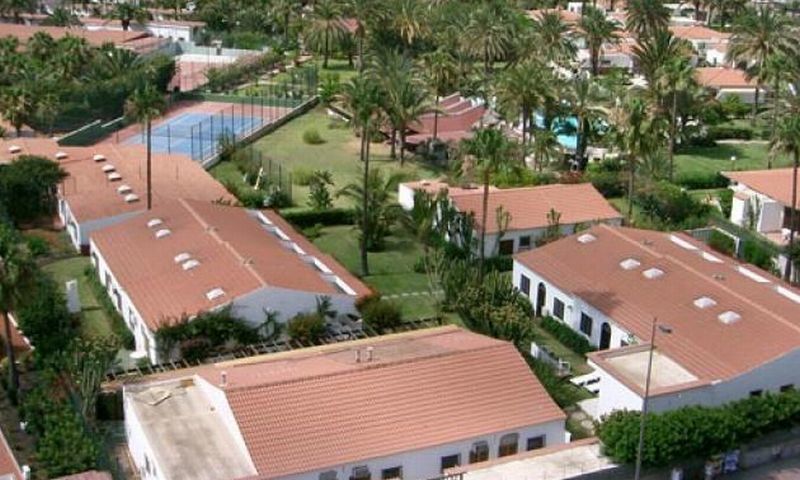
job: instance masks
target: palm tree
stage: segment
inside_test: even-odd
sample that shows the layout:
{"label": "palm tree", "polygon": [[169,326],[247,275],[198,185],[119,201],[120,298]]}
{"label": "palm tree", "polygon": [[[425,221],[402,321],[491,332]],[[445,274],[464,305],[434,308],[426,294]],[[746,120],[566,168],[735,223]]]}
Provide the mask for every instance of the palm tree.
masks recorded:
{"label": "palm tree", "polygon": [[[793,112],[789,111],[778,122],[770,143],[771,153],[784,153],[790,155],[793,159],[792,182],[792,200],[789,226],[790,232],[788,245],[789,251],[793,250],[796,233],[800,227],[798,223],[798,205],[797,201],[798,185],[798,169],[800,169],[800,108]],[[792,279],[792,260],[787,260],[783,278],[789,283]],[[797,103],[798,96],[795,92],[795,102]]]}
{"label": "palm tree", "polygon": [[391,146],[389,158],[396,159],[397,136],[400,126],[400,113],[396,111],[399,107],[397,103],[399,96],[399,91],[403,89],[405,85],[413,81],[412,76],[413,65],[409,56],[396,50],[390,49],[379,50],[373,57],[368,74],[379,87],[381,91],[380,105],[391,127],[390,142]]}
{"label": "palm tree", "polygon": [[489,188],[492,176],[508,164],[510,144],[501,130],[489,127],[478,129],[472,138],[463,140],[464,152],[472,157],[474,162],[482,177],[483,191],[479,246],[480,271],[482,276],[484,271],[486,232],[486,226],[488,215]]}
{"label": "palm tree", "polygon": [[534,160],[534,164],[537,170],[541,171],[544,166],[550,164],[556,158],[560,157],[563,153],[563,149],[558,141],[557,136],[551,129],[535,129],[531,136],[533,136],[532,153]]}
{"label": "palm tree", "polygon": [[433,133],[433,141],[436,142],[438,135],[438,125],[440,109],[439,106],[440,98],[451,92],[458,75],[456,63],[452,55],[445,48],[440,48],[421,56],[420,63],[420,68],[424,78],[435,97]]}
{"label": "palm tree", "polygon": [[618,38],[616,25],[611,20],[607,19],[605,13],[600,10],[590,6],[586,6],[583,11],[579,24],[590,54],[591,71],[593,75],[599,75],[599,58],[603,45],[610,42],[616,42]]}
{"label": "palm tree", "polygon": [[271,7],[271,11],[273,15],[280,23],[283,31],[284,43],[288,44],[292,17],[298,14],[301,4],[298,0],[273,0]]}
{"label": "palm tree", "polygon": [[26,51],[35,58],[43,61],[50,57],[54,52],[56,47],[56,43],[52,36],[45,31],[37,31],[28,41],[26,45]]}
{"label": "palm tree", "polygon": [[369,217],[369,198],[367,194],[369,181],[369,140],[378,123],[379,106],[379,98],[380,92],[377,84],[370,78],[362,75],[354,78],[344,86],[340,99],[352,116],[353,126],[360,130],[361,145],[360,150],[360,157],[363,173],[362,205],[360,247],[360,259],[362,276],[369,276],[369,270],[367,250],[370,224]]}
{"label": "palm tree", "polygon": [[7,356],[9,367],[9,387],[15,394],[19,386],[19,380],[16,365],[16,360],[12,342],[11,322],[9,315],[16,307],[22,297],[30,292],[31,285],[34,279],[34,267],[29,253],[24,246],[13,227],[3,221],[0,225],[0,314],[5,323],[5,339]]}
{"label": "palm tree", "polygon": [[601,90],[595,80],[587,75],[577,75],[570,81],[568,93],[568,101],[570,112],[575,116],[577,125],[576,132],[576,158],[582,168],[586,166],[585,155],[589,135],[595,122],[605,116],[606,111],[601,105]]}
{"label": "palm tree", "polygon": [[28,123],[33,112],[34,108],[34,92],[30,89],[31,85],[24,83],[18,85],[12,86],[0,91],[0,115],[8,121],[15,129],[16,136],[19,137],[23,126]]}
{"label": "palm tree", "polygon": [[343,38],[346,32],[344,25],[342,21],[341,11],[338,4],[333,0],[318,0],[315,4],[306,36],[306,40],[311,47],[323,53],[323,68],[328,68],[328,61],[332,47]]}
{"label": "palm tree", "polygon": [[727,53],[727,60],[747,64],[746,73],[748,80],[756,79],[756,88],[753,107],[753,122],[755,122],[758,107],[760,91],[766,79],[765,63],[769,57],[778,53],[790,51],[797,46],[794,37],[790,33],[792,22],[787,16],[772,8],[763,8],[759,10],[749,9],[737,19],[736,26],[731,37]]}
{"label": "palm tree", "polygon": [[525,148],[529,142],[529,134],[531,130],[534,112],[541,108],[550,93],[551,85],[549,81],[545,79],[544,73],[548,71],[547,67],[538,62],[532,61],[526,61],[510,68],[501,75],[498,82],[496,93],[500,109],[506,113],[507,117],[515,122],[521,118],[522,122],[522,144]]}
{"label": "palm tree", "polygon": [[78,26],[82,25],[77,15],[62,7],[58,7],[53,10],[53,13],[45,18],[41,23],[41,25],[50,26],[62,26],[60,27]]}
{"label": "palm tree", "polygon": [[368,31],[368,22],[378,22],[383,19],[383,6],[381,2],[374,0],[347,0],[346,7],[346,14],[356,22],[356,27],[353,35],[355,36],[357,45],[358,65],[359,72],[364,70],[364,46]]}
{"label": "palm tree", "polygon": [[415,41],[426,36],[429,32],[429,26],[421,12],[427,8],[418,0],[394,0],[388,14],[392,20],[393,25],[398,34],[403,41],[406,48],[410,47]]}
{"label": "palm tree", "polygon": [[503,58],[510,51],[512,38],[507,20],[498,14],[491,4],[486,3],[479,6],[473,10],[464,29],[462,39],[465,50],[475,57],[483,61],[485,74],[490,72],[493,61]]}
{"label": "palm tree", "polygon": [[[385,178],[380,169],[374,169],[369,172],[366,183],[353,182],[340,190],[336,195],[348,198],[354,203],[356,216],[365,216],[369,225],[365,241],[367,250],[382,250],[385,237],[390,233],[390,228],[402,217],[402,208],[395,202],[393,198],[398,186],[406,177],[401,173],[396,173]],[[364,196],[368,198],[369,209],[365,212],[361,210]]]}
{"label": "palm tree", "polygon": [[553,62],[558,65],[567,65],[573,61],[577,54],[577,49],[572,37],[573,33],[571,27],[564,22],[560,14],[556,12],[550,11],[542,14],[535,22],[534,31],[536,32],[537,48],[533,49],[528,46],[528,51],[534,51],[541,52],[549,62]]}
{"label": "palm tree", "polygon": [[671,182],[674,176],[674,154],[678,129],[678,98],[690,91],[694,90],[698,86],[695,78],[695,71],[688,58],[678,57],[665,64],[663,68],[664,72],[661,76],[661,84],[659,88],[669,93],[671,100],[669,110],[668,146],[667,150],[668,160],[668,177]]}
{"label": "palm tree", "polygon": [[663,4],[662,0],[629,0],[627,7],[626,26],[627,30],[633,33],[640,39],[648,37],[659,31],[667,29],[671,13],[669,9]]}
{"label": "palm tree", "polygon": [[62,80],[74,80],[80,71],[87,63],[91,55],[92,50],[85,38],[67,35],[57,41],[55,57],[54,61],[58,68]]}
{"label": "palm tree", "polygon": [[649,123],[648,105],[642,97],[634,92],[622,101],[618,101],[613,111],[611,118],[614,140],[627,164],[629,176],[628,191],[628,220],[631,221],[633,216],[633,201],[635,189],[635,180],[638,161],[653,145],[652,133]]}
{"label": "palm tree", "polygon": [[152,159],[151,126],[152,120],[160,115],[164,108],[165,104],[163,96],[157,91],[153,85],[149,84],[146,87],[136,89],[128,99],[125,106],[126,115],[135,120],[145,125],[146,131],[146,154],[147,172],[146,176],[147,186],[147,210],[152,209],[152,189],[151,166]]}
{"label": "palm tree", "polygon": [[119,2],[116,3],[112,12],[111,17],[120,21],[123,31],[128,31],[132,22],[136,22],[142,24],[147,22],[149,14],[147,10],[142,7],[137,3],[131,2]]}
{"label": "palm tree", "polygon": [[632,50],[640,71],[649,85],[653,85],[658,83],[658,76],[663,66],[679,58],[689,58],[692,52],[692,48],[688,41],[675,37],[668,29],[661,29],[646,37],[639,40]]}
{"label": "palm tree", "polygon": [[409,126],[416,122],[423,115],[430,112],[432,109],[429,99],[428,91],[420,86],[414,79],[404,82],[391,91],[389,97],[389,101],[391,105],[391,121],[395,130],[399,133],[400,139],[400,165],[404,167],[405,155],[405,142],[406,136]]}

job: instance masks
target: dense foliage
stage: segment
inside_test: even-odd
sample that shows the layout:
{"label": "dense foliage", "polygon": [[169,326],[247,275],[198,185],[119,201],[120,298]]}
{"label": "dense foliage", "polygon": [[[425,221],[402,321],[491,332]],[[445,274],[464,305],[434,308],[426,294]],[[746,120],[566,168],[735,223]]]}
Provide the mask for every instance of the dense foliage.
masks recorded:
{"label": "dense foliage", "polygon": [[6,212],[16,224],[29,222],[42,216],[52,214],[56,203],[56,188],[66,174],[56,162],[43,157],[22,155],[16,161],[0,166],[0,202],[4,207]]}
{"label": "dense foliage", "polygon": [[[717,407],[692,406],[657,414],[651,413],[647,416],[643,456],[643,464],[653,466],[671,465],[687,459],[701,458],[731,450],[772,431],[800,425],[800,393],[793,390],[783,393],[752,397]],[[623,463],[633,463],[636,457],[641,413],[629,411],[617,411],[604,418],[598,428],[598,435],[603,444],[604,450],[613,460]]]}
{"label": "dense foliage", "polygon": [[234,315],[231,306],[219,309],[203,312],[195,316],[184,315],[180,318],[158,329],[156,333],[156,339],[161,355],[167,358],[174,352],[181,358],[191,361],[206,358],[216,349],[224,346],[230,342],[240,345],[245,345],[257,342],[260,338],[258,330],[250,326],[243,320]]}
{"label": "dense foliage", "polygon": [[549,317],[543,317],[540,323],[543,329],[550,333],[561,343],[576,353],[583,355],[592,351],[595,349],[584,336],[576,332],[564,323]]}
{"label": "dense foliage", "polygon": [[394,329],[403,324],[402,312],[398,304],[389,300],[385,300],[378,297],[369,297],[368,301],[362,302],[357,305],[358,310],[362,317],[364,323],[379,333]]}
{"label": "dense foliage", "polygon": [[52,279],[40,271],[36,276],[34,286],[28,291],[16,312],[20,327],[35,346],[37,350],[37,358],[47,357],[65,350],[76,334],[74,323],[66,307],[65,299]]}

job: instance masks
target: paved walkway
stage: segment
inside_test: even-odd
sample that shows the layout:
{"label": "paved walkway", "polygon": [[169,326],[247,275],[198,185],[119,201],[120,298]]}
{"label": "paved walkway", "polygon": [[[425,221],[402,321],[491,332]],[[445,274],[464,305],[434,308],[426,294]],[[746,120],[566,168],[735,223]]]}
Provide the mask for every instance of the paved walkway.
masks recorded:
{"label": "paved walkway", "polygon": [[800,456],[786,459],[744,471],[732,475],[724,476],[725,480],[796,480],[800,479]]}
{"label": "paved walkway", "polygon": [[[427,296],[431,296],[431,291],[416,291],[414,292],[407,292],[394,294],[386,295],[382,298],[390,299],[405,298],[410,297]],[[444,291],[436,291],[435,294],[440,296]]]}

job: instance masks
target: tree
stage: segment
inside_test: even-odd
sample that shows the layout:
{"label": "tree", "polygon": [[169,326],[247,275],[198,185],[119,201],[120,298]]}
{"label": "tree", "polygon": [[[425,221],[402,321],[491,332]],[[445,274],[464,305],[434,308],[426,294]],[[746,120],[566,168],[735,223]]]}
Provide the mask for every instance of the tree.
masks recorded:
{"label": "tree", "polygon": [[536,61],[525,61],[508,69],[500,76],[496,90],[497,98],[501,111],[505,112],[509,121],[515,122],[521,118],[522,126],[522,145],[527,148],[532,127],[534,113],[543,106],[548,97],[552,95],[552,79],[547,73],[550,69]]}
{"label": "tree", "polygon": [[[384,238],[389,235],[391,227],[398,221],[401,215],[401,210],[398,204],[393,201],[393,196],[399,184],[404,178],[403,174],[396,173],[385,178],[380,170],[370,170],[366,184],[356,183],[349,184],[337,192],[337,196],[341,196],[349,199],[354,203],[356,216],[366,217],[366,230],[362,224],[358,226],[361,237],[365,239],[366,246],[368,251],[381,250],[384,246]],[[362,210],[363,200],[366,196],[368,208],[365,216]]]}
{"label": "tree", "polygon": [[426,36],[429,32],[428,24],[421,14],[425,9],[419,0],[391,0],[389,11],[387,14],[392,20],[393,26],[407,50],[412,45],[418,40]]}
{"label": "tree", "polygon": [[123,31],[128,31],[132,22],[136,22],[142,24],[147,22],[149,14],[148,11],[137,3],[125,1],[116,3],[112,12],[111,17],[120,21],[123,29]]}
{"label": "tree", "polygon": [[0,16],[6,16],[10,14],[13,18],[15,23],[19,24],[23,23],[22,21],[21,14],[26,13],[31,13],[35,12],[37,4],[35,0],[4,0],[0,2]]}
{"label": "tree", "polygon": [[787,16],[775,9],[769,8],[760,8],[759,10],[749,9],[737,18],[736,25],[731,36],[727,54],[727,60],[746,65],[746,76],[748,80],[754,79],[756,83],[756,89],[753,107],[753,123],[758,110],[760,92],[765,82],[767,73],[765,66],[768,58],[780,52],[787,52],[796,47],[791,34],[792,22]]}
{"label": "tree", "polygon": [[14,396],[19,386],[19,381],[14,350],[12,342],[12,333],[9,315],[17,306],[27,293],[33,279],[35,267],[25,245],[21,242],[15,229],[6,222],[0,222],[0,316],[4,322],[5,331],[4,333],[9,376],[9,388]]}
{"label": "tree", "polygon": [[[789,225],[790,231],[788,244],[790,249],[794,248],[796,233],[800,228],[800,223],[798,223],[798,205],[797,201],[798,183],[798,169],[800,169],[800,112],[796,111],[788,113],[778,121],[777,127],[773,134],[770,144],[770,150],[775,153],[780,152],[791,156],[793,160],[792,177],[792,200]],[[787,260],[784,272],[784,279],[788,282],[792,280],[792,262]]]}
{"label": "tree", "polygon": [[509,142],[499,129],[487,127],[477,130],[472,138],[463,141],[465,153],[473,157],[482,179],[483,191],[479,246],[480,272],[484,272],[486,229],[488,214],[489,189],[492,177],[496,172],[507,166],[510,148]]}
{"label": "tree", "polygon": [[0,91],[0,116],[4,117],[14,128],[17,138],[21,135],[22,127],[28,123],[32,115],[34,108],[34,95],[30,85],[24,84],[9,87]]}
{"label": "tree", "polygon": [[428,91],[420,86],[415,80],[409,78],[394,86],[396,87],[389,91],[388,99],[391,106],[389,117],[395,130],[399,133],[400,139],[400,162],[401,168],[404,164],[405,158],[405,141],[409,126],[416,122],[423,115],[430,112],[432,109],[428,99]]}
{"label": "tree", "polygon": [[413,81],[412,74],[412,63],[409,56],[394,49],[385,49],[377,52],[373,57],[368,73],[380,90],[379,94],[380,106],[385,118],[391,127],[390,140],[390,158],[396,159],[397,136],[400,126],[397,100],[399,96],[398,92]]}
{"label": "tree", "polygon": [[306,35],[306,40],[311,48],[323,54],[323,68],[327,69],[330,53],[333,46],[343,38],[346,32],[344,25],[342,22],[341,10],[338,4],[333,0],[320,0],[315,3]]}
{"label": "tree", "polygon": [[647,103],[641,96],[633,92],[628,97],[619,101],[611,117],[613,131],[612,135],[624,158],[628,168],[628,219],[632,221],[633,213],[633,202],[635,191],[635,180],[638,161],[648,149],[652,147],[653,141],[650,125],[650,120]]}
{"label": "tree", "polygon": [[633,48],[633,52],[640,70],[649,86],[656,86],[659,80],[659,76],[663,71],[663,66],[677,59],[690,59],[692,48],[688,41],[675,37],[667,28],[655,32],[651,35],[639,40]]}
{"label": "tree", "polygon": [[465,50],[484,63],[484,73],[490,72],[494,61],[502,58],[510,51],[512,38],[507,17],[496,10],[492,4],[487,2],[479,5],[471,12],[468,22],[464,29],[462,38]]}
{"label": "tree", "polygon": [[37,273],[31,287],[16,310],[16,316],[20,327],[36,348],[37,354],[43,357],[49,357],[54,354],[64,351],[75,336],[75,331],[72,323],[72,319],[66,307],[66,302],[57,285],[50,277],[42,273]]}
{"label": "tree", "polygon": [[136,89],[126,103],[125,109],[126,115],[138,122],[143,123],[146,129],[146,145],[147,171],[146,175],[147,185],[147,208],[149,211],[152,207],[152,178],[151,167],[152,157],[151,126],[152,120],[160,115],[165,105],[163,97],[152,85],[148,84],[147,86]]}
{"label": "tree", "polygon": [[328,187],[334,184],[331,172],[327,170],[316,170],[313,174],[309,184],[309,203],[312,209],[317,210],[324,210],[332,207],[332,199]]}
{"label": "tree", "polygon": [[634,33],[640,40],[644,38],[650,37],[657,32],[666,30],[669,24],[671,12],[663,3],[662,0],[630,0],[627,5],[626,26],[627,30]]}
{"label": "tree", "polygon": [[534,28],[535,33],[536,48],[530,49],[531,45],[526,45],[528,51],[543,55],[550,62],[563,66],[570,64],[575,58],[577,54],[577,49],[574,42],[572,30],[570,26],[564,22],[561,16],[558,12],[550,11],[546,11],[536,20]]}
{"label": "tree", "polygon": [[435,104],[433,110],[434,115],[433,132],[433,141],[437,141],[440,110],[439,106],[440,98],[451,92],[456,82],[458,73],[455,59],[449,51],[443,48],[439,48],[435,50],[422,55],[420,59],[420,69],[424,78],[435,98]]}
{"label": "tree", "polygon": [[97,397],[100,392],[101,385],[105,378],[107,373],[117,362],[116,356],[119,349],[118,339],[112,336],[87,340],[77,339],[68,353],[66,367],[70,378],[69,387],[78,405],[82,417],[91,423],[95,418]]}
{"label": "tree", "polygon": [[591,71],[593,75],[599,75],[599,62],[601,50],[604,44],[611,42],[616,42],[618,38],[616,31],[617,27],[612,21],[608,19],[603,11],[587,5],[582,11],[582,15],[579,24],[583,36],[587,44],[590,56]]}
{"label": "tree", "polygon": [[576,158],[583,169],[587,162],[585,155],[588,143],[588,138],[596,122],[605,116],[606,110],[600,106],[601,100],[601,90],[594,79],[586,75],[577,74],[570,80],[568,94],[568,103],[571,113],[575,116],[577,125],[576,137]]}
{"label": "tree", "polygon": [[678,120],[679,104],[678,99],[689,92],[694,91],[698,86],[695,79],[695,72],[688,58],[676,58],[664,65],[664,74],[661,78],[662,83],[661,88],[667,91],[671,97],[669,112],[668,146],[667,150],[668,158],[668,177],[671,182],[674,176],[674,154],[678,132]]}
{"label": "tree", "polygon": [[531,151],[534,159],[534,164],[537,170],[541,171],[544,166],[549,164],[555,159],[564,153],[561,145],[558,141],[557,135],[551,129],[535,129],[532,135],[534,139]]}
{"label": "tree", "polygon": [[58,163],[47,158],[38,156],[22,155],[15,161],[9,164],[0,166],[0,201],[10,219],[17,224],[33,221],[44,215],[50,215],[55,211],[56,201],[56,187],[66,176],[66,172],[61,169]]}
{"label": "tree", "polygon": [[347,0],[345,6],[345,11],[351,19],[355,21],[355,29],[353,33],[356,39],[359,72],[363,71],[364,67],[364,47],[369,31],[368,25],[372,23],[376,23],[384,19],[384,6],[381,1],[371,0]]}
{"label": "tree", "polygon": [[367,252],[370,223],[370,209],[368,193],[369,174],[370,138],[378,123],[379,107],[379,88],[373,80],[364,76],[357,76],[344,85],[341,97],[342,102],[351,113],[353,126],[359,130],[361,139],[360,152],[360,159],[363,171],[361,213],[360,263],[363,277],[369,275],[368,257]]}

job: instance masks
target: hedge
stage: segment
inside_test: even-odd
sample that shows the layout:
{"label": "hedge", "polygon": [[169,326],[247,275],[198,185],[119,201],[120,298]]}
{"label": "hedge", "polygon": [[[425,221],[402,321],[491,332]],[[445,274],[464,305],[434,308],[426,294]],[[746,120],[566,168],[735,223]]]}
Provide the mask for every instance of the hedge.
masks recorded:
{"label": "hedge", "polygon": [[513,257],[509,255],[500,255],[498,256],[489,257],[484,260],[484,265],[487,271],[510,272],[513,268]]}
{"label": "hedge", "polygon": [[689,190],[702,189],[726,188],[729,184],[729,180],[717,172],[718,173],[682,173],[677,176],[675,183]]}
{"label": "hedge", "polygon": [[734,239],[718,231],[714,230],[710,235],[707,243],[712,249],[730,256],[735,256],[735,243]]}
{"label": "hedge", "polygon": [[541,319],[541,325],[543,329],[555,337],[562,344],[580,355],[584,355],[595,350],[595,349],[584,336],[580,335],[567,325],[550,317],[545,317]]}
{"label": "hedge", "polygon": [[584,391],[567,380],[558,376],[552,366],[540,360],[535,359],[526,351],[520,348],[520,352],[523,356],[531,369],[534,373],[552,399],[562,408],[574,405],[578,402],[587,398],[587,396]]}
{"label": "hedge", "polygon": [[754,138],[754,133],[751,128],[730,126],[726,125],[717,125],[708,127],[707,137],[713,140],[730,139],[750,140]]}
{"label": "hedge", "polygon": [[[642,462],[648,466],[664,466],[695,458],[704,458],[733,449],[771,432],[800,425],[800,393],[792,390],[782,393],[748,398],[717,407],[692,406],[661,413],[650,413],[647,418]],[[604,452],[616,462],[633,463],[636,459],[641,413],[636,411],[616,411],[603,419],[597,431],[604,448]]]}
{"label": "hedge", "polygon": [[355,223],[355,212],[353,209],[341,208],[333,208],[325,210],[303,210],[285,211],[279,212],[284,219],[300,229],[309,228],[319,225],[327,226],[344,225],[351,225]]}

